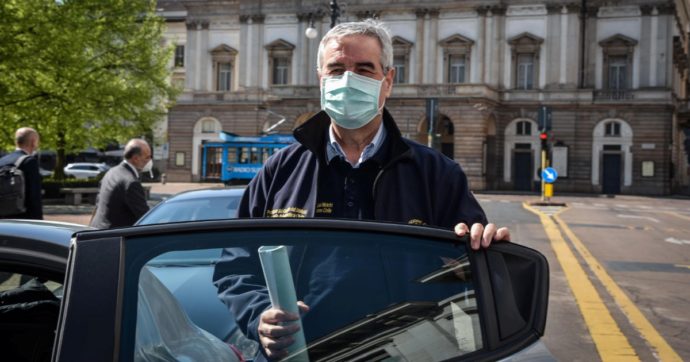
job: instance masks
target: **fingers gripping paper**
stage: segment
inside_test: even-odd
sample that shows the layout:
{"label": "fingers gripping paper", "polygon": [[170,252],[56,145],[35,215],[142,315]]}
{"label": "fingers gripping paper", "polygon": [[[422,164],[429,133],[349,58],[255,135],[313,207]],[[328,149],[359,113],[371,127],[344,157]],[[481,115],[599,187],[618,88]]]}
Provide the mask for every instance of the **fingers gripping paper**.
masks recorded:
{"label": "fingers gripping paper", "polygon": [[[258,249],[261,263],[271,303],[273,307],[295,314],[300,315],[297,305],[297,300],[286,246],[263,246]],[[297,323],[301,329],[293,335],[295,342],[287,348],[289,356],[286,360],[292,361],[307,362],[309,361],[306,349],[306,344],[302,326],[301,319],[290,323]]]}

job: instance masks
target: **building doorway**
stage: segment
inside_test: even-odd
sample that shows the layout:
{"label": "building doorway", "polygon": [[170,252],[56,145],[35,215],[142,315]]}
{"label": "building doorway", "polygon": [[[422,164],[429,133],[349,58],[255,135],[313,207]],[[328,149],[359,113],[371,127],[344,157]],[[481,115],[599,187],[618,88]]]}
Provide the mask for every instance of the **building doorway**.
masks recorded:
{"label": "building doorway", "polygon": [[[203,180],[207,181],[218,181],[221,179],[222,163],[222,148],[218,147],[207,147],[199,152],[201,156],[200,162],[203,168],[201,173]],[[205,162],[204,161],[204,152],[206,153]]]}
{"label": "building doorway", "polygon": [[[454,126],[450,118],[442,114],[441,114],[435,125],[435,134],[433,138],[433,143],[432,147],[451,159],[454,159]],[[426,117],[418,124],[416,141],[427,146],[429,142],[428,121],[427,121]]]}
{"label": "building doorway", "polygon": [[614,153],[610,152],[603,153],[602,180],[602,193],[607,194],[620,194],[621,188],[622,154],[619,152]]}
{"label": "building doorway", "polygon": [[531,144],[517,143],[515,147],[513,155],[514,155],[513,170],[514,190],[519,191],[531,191],[533,172]]}

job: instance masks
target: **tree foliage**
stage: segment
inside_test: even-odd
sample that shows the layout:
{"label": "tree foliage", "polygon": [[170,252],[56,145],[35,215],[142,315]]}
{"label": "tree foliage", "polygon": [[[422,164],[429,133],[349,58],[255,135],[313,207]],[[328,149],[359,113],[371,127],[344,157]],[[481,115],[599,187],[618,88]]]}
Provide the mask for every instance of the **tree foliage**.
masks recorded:
{"label": "tree foliage", "polygon": [[131,137],[149,133],[154,123],[161,118],[177,92],[169,83],[172,49],[163,45],[164,20],[155,14],[155,0],[2,0],[0,4],[0,135],[2,148],[12,148],[14,130],[22,126],[32,126],[40,132],[42,149],[57,149],[58,155],[83,149],[88,146],[102,147],[109,141],[116,140],[122,142]]}

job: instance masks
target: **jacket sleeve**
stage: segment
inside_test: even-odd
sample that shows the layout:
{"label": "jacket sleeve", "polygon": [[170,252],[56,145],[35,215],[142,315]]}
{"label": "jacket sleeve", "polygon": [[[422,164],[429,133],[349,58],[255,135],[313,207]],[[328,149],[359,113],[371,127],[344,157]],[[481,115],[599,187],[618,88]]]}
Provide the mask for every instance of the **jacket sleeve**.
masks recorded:
{"label": "jacket sleeve", "polygon": [[26,187],[25,192],[26,218],[33,219],[43,219],[42,204],[42,196],[41,194],[42,182],[39,170],[38,162],[36,158],[31,156],[23,160],[23,161],[19,167],[24,173]]}
{"label": "jacket sleeve", "polygon": [[436,193],[437,199],[436,204],[446,211],[439,210],[441,215],[442,225],[453,227],[459,223],[464,223],[470,227],[477,222],[486,225],[488,221],[483,209],[469,189],[469,184],[466,176],[458,163],[454,163],[447,171],[449,173],[445,175],[437,175],[437,179],[442,183],[436,188],[439,190],[447,190],[447,192],[440,192]]}
{"label": "jacket sleeve", "polygon": [[125,203],[135,217],[135,221],[145,214],[149,209],[148,205],[146,201],[145,192],[140,182],[130,182],[127,186],[125,193],[125,197],[126,201]]}
{"label": "jacket sleeve", "polygon": [[225,248],[221,257],[215,266],[213,278],[214,284],[218,289],[218,295],[221,300],[229,309],[243,333],[250,339],[258,341],[258,327],[260,314],[271,306],[257,251],[246,248]]}

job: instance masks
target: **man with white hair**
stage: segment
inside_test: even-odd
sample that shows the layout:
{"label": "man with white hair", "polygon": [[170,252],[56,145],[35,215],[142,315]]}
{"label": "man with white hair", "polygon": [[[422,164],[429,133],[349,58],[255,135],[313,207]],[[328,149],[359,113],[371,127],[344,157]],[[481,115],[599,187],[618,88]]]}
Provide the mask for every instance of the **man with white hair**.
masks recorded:
{"label": "man with white hair", "polygon": [[[387,99],[391,94],[395,72],[391,36],[381,22],[370,20],[340,24],[329,31],[320,42],[317,62],[322,111],[293,131],[298,142],[276,153],[250,183],[242,199],[238,212],[238,217],[332,217],[383,221],[451,228],[460,236],[470,233],[471,249],[489,246],[493,240],[510,240],[509,231],[488,222],[482,209],[469,190],[467,179],[459,164],[432,149],[403,138],[392,116],[384,107]],[[247,336],[260,342],[262,355],[270,360],[286,356],[286,347],[292,344],[297,325],[284,323],[300,317],[271,306],[264,289],[255,286],[262,284],[261,271],[245,275],[232,275],[234,266],[255,257],[256,250],[225,249],[214,275],[220,298],[229,306]],[[335,285],[351,280],[368,280],[360,271],[346,271],[333,266],[333,274],[314,276],[330,289],[310,298],[298,303],[301,311],[314,316],[317,308],[344,296],[331,294],[338,290]],[[339,318],[357,308],[353,299],[352,308],[338,311]],[[305,327],[305,336],[319,337]],[[298,297],[309,293],[298,289]],[[311,270],[311,266],[300,265],[303,270]]]}
{"label": "man with white hair", "polygon": [[123,162],[109,170],[102,179],[97,202],[97,207],[89,226],[101,229],[105,229],[117,227],[131,226],[149,210],[143,187],[139,179],[139,173],[151,171],[152,165],[151,150],[147,142],[142,139],[131,139],[125,147]]}
{"label": "man with white hair", "polygon": [[42,200],[42,181],[39,169],[39,164],[35,154],[38,151],[40,140],[39,134],[35,129],[27,127],[22,127],[17,130],[15,134],[15,140],[16,150],[0,159],[0,167],[8,165],[15,164],[22,156],[24,158],[17,168],[23,172],[25,187],[24,192],[25,212],[14,215],[9,215],[6,217],[22,219],[43,219]]}

